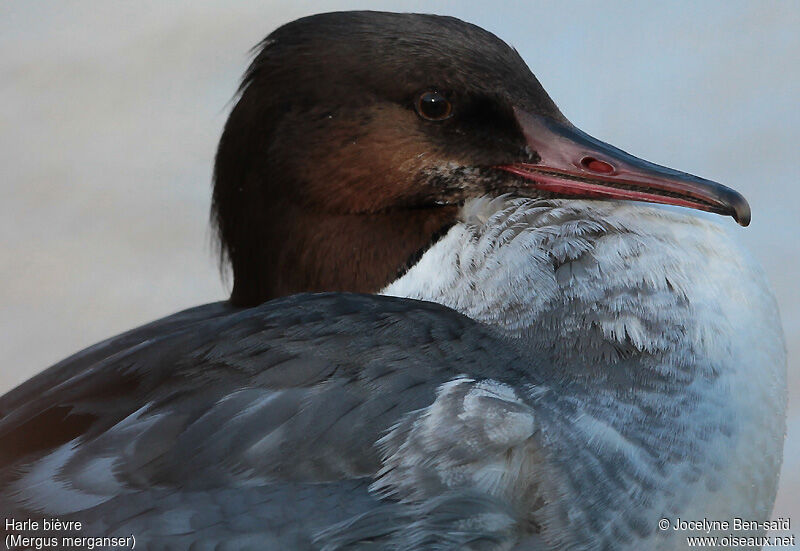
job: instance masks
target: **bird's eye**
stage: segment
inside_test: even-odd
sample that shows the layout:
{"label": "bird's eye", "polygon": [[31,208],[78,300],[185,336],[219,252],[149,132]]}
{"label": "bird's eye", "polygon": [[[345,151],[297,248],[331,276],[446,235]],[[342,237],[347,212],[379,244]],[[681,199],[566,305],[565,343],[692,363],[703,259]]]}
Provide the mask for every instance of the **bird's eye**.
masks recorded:
{"label": "bird's eye", "polygon": [[434,91],[426,91],[419,95],[415,103],[415,107],[418,115],[424,119],[432,121],[440,121],[449,118],[452,114],[452,104],[448,99],[438,92]]}

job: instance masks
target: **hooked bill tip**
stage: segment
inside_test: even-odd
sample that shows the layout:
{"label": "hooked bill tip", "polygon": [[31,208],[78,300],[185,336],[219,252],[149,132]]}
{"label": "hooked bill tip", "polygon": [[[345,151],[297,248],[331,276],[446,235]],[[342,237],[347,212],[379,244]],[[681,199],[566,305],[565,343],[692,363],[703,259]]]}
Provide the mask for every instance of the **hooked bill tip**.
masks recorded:
{"label": "hooked bill tip", "polygon": [[741,227],[746,227],[750,224],[751,220],[751,213],[749,205],[745,204],[743,208],[737,208],[733,214],[734,219]]}

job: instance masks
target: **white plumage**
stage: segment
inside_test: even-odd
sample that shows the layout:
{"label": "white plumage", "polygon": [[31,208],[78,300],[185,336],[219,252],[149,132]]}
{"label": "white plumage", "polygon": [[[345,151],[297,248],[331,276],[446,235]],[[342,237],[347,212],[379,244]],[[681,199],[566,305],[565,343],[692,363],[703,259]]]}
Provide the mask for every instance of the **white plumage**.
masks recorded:
{"label": "white plumage", "polygon": [[[565,378],[583,381],[573,396],[563,394],[561,400],[577,399],[571,418],[558,418],[560,439],[583,443],[585,459],[568,445],[534,468],[546,473],[521,472],[510,486],[517,489],[516,499],[525,500],[525,480],[566,476],[572,488],[590,485],[595,472],[586,472],[579,462],[627,460],[620,478],[608,486],[618,503],[625,503],[608,525],[609,535],[635,517],[653,527],[665,510],[683,518],[769,518],[778,480],[785,427],[785,349],[774,297],[759,267],[723,226],[690,213],[628,203],[498,198],[470,201],[463,209],[462,220],[405,275],[384,289],[382,293],[443,303],[491,327],[541,364],[543,354],[551,364],[530,396],[548,392],[548,375],[560,384]],[[570,503],[569,525],[543,505],[546,528],[569,540],[584,528],[589,542],[592,524],[580,522],[589,504],[577,498]],[[683,541],[684,533],[658,533],[657,545],[648,543],[646,548],[671,548]],[[635,548],[643,543],[633,539],[628,547],[615,544],[615,549]],[[560,501],[544,490],[545,504]],[[434,469],[449,471],[445,461]],[[566,491],[556,483],[553,492]],[[645,407],[651,418],[641,416]]]}

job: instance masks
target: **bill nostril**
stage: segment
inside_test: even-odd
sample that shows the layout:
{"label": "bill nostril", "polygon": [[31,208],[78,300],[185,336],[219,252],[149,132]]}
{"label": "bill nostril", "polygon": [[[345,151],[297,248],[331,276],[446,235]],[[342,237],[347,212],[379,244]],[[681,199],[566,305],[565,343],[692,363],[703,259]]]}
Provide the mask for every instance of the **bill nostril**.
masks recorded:
{"label": "bill nostril", "polygon": [[592,172],[598,173],[607,174],[614,172],[614,167],[610,164],[592,157],[584,157],[581,161],[581,166],[588,170]]}

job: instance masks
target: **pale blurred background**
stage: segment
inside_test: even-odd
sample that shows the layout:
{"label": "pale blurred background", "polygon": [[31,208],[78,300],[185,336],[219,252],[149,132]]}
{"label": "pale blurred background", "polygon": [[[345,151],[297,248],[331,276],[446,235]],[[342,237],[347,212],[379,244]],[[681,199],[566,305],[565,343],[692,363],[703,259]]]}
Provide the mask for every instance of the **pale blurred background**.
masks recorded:
{"label": "pale blurred background", "polygon": [[800,2],[622,2],[618,1],[466,2],[204,2],[182,1],[3,3],[0,7],[0,226],[0,311],[1,393],[59,359],[101,339],[185,307],[225,298],[227,289],[220,279],[207,224],[213,154],[238,81],[248,61],[248,49],[281,23],[316,12],[360,8],[451,14],[482,26],[514,45],[570,120],[583,130],[643,158],[720,181],[744,193],[753,207],[753,224],[736,232],[762,262],[779,298],[789,349],[790,412],[781,487],[773,518],[791,516],[800,524],[800,330],[800,177]]}

